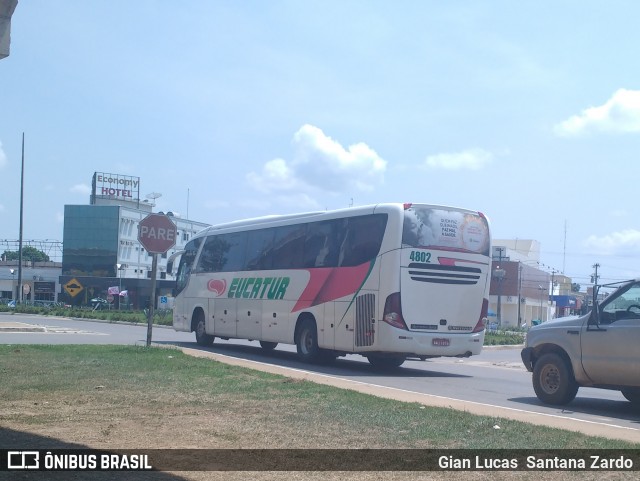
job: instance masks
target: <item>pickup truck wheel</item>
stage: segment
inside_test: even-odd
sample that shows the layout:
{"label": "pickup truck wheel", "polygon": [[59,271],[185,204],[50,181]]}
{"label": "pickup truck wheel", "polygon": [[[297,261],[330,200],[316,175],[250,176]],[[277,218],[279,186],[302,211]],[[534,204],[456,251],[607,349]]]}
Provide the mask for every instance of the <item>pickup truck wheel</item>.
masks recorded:
{"label": "pickup truck wheel", "polygon": [[640,407],[640,388],[625,388],[627,389],[622,389],[621,392],[625,398],[631,402],[634,406],[639,407]]}
{"label": "pickup truck wheel", "polygon": [[560,355],[553,353],[549,353],[541,356],[535,363],[533,373],[533,385],[535,393],[540,400],[545,403],[555,405],[562,405],[571,402],[575,397],[579,387],[576,382],[570,366]]}

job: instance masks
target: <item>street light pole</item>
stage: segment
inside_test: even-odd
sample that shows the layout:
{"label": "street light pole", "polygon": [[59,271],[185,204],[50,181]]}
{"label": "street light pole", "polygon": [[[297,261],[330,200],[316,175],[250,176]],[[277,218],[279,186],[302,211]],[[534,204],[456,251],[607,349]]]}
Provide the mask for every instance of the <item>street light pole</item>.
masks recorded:
{"label": "street light pole", "polygon": [[12,276],[12,298],[15,294],[16,297],[14,298],[17,303],[18,296],[15,284],[15,279],[16,269],[11,268],[10,271],[10,272]]}
{"label": "street light pole", "polygon": [[541,286],[543,285],[539,285],[540,295],[540,305],[539,316],[541,324],[543,322],[542,315],[542,311],[543,293],[541,292],[545,289]]}
{"label": "street light pole", "polygon": [[122,296],[120,295],[122,291],[122,272],[123,264],[116,264],[118,270],[119,278],[118,302],[118,310],[121,310],[121,304],[120,306]]}

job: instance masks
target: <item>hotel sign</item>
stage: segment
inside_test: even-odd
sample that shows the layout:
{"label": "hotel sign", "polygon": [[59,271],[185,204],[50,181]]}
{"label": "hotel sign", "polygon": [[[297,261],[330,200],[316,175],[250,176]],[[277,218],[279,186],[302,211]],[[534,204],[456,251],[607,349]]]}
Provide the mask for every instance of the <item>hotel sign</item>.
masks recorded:
{"label": "hotel sign", "polygon": [[132,201],[137,201],[140,197],[140,178],[129,176],[99,172],[95,172],[93,176],[92,185],[92,200],[97,197],[104,198],[110,198],[127,200]]}

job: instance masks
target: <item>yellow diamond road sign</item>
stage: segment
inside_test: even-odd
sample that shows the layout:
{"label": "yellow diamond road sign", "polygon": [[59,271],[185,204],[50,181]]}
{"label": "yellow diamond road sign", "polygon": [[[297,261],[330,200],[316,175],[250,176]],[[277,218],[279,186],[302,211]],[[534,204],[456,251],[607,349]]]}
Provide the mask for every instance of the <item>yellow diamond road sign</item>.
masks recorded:
{"label": "yellow diamond road sign", "polygon": [[73,297],[74,297],[78,294],[83,290],[83,286],[74,278],[64,285],[64,288],[67,293]]}

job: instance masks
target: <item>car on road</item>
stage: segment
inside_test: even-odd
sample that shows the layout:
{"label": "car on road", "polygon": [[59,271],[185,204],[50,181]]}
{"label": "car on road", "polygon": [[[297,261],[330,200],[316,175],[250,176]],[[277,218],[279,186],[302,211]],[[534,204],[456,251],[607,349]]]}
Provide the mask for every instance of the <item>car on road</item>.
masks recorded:
{"label": "car on road", "polygon": [[94,310],[104,310],[109,308],[109,302],[105,299],[98,297],[90,299],[90,302],[93,309]]}
{"label": "car on road", "polygon": [[524,348],[521,352],[521,358],[527,370],[533,373],[532,380],[535,393],[543,403],[555,405],[566,404],[574,400],[580,386],[618,390],[635,405],[640,407],[640,279],[625,282],[599,303],[594,302],[594,309],[586,315],[555,319],[532,327],[527,334]]}

